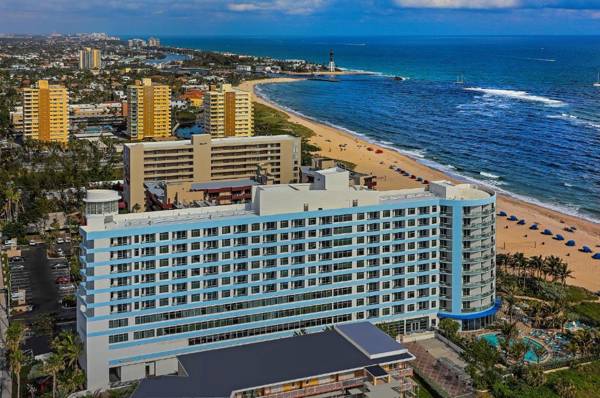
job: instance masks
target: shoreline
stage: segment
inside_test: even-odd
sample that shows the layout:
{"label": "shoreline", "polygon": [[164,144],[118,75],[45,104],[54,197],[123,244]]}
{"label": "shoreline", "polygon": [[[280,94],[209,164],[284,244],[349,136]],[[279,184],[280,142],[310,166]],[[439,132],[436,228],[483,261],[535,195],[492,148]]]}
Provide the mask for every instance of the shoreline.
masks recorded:
{"label": "shoreline", "polygon": [[[591,254],[582,253],[577,250],[584,245],[589,246],[593,252],[600,252],[600,227],[598,223],[515,198],[499,192],[497,196],[497,210],[526,219],[526,225],[518,225],[514,222],[509,222],[506,217],[497,217],[497,237],[496,241],[498,253],[521,252],[528,256],[537,255],[547,256],[554,255],[560,257],[569,264],[573,274],[570,284],[587,288],[593,291],[600,290],[600,262],[591,258]],[[303,125],[313,130],[315,135],[308,140],[321,148],[320,156],[343,159],[356,163],[356,171],[370,173],[377,176],[377,190],[386,190],[419,187],[423,185],[390,169],[391,165],[428,180],[449,180],[455,182],[466,182],[427,165],[420,161],[386,145],[369,141],[367,137],[362,137],[288,110],[276,103],[256,94],[255,85],[294,82],[305,80],[301,78],[285,77],[246,81],[241,84],[240,88],[253,92],[255,101],[274,108],[288,115],[290,121]],[[539,232],[547,228],[555,234],[564,235],[565,241],[557,241],[551,236],[544,236]],[[536,221],[540,227],[540,231],[530,231],[529,226]],[[565,242],[572,239],[576,241],[576,247],[566,247]],[[578,228],[574,233],[562,231],[566,226]],[[376,154],[374,150],[382,150],[381,154]],[[368,152],[367,148],[374,149]]]}

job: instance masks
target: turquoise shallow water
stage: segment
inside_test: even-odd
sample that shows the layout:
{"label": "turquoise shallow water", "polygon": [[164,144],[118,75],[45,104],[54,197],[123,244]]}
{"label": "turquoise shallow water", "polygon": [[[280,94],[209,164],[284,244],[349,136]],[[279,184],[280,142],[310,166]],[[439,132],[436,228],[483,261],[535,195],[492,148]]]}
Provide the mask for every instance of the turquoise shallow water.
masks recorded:
{"label": "turquoise shallow water", "polygon": [[[162,39],[164,44],[283,58],[302,58],[317,62],[326,62],[329,48],[334,48],[338,65],[345,68],[373,71],[376,75],[342,77],[340,84],[314,81],[260,86],[261,94],[294,111],[395,148],[445,172],[484,184],[519,198],[593,220],[600,220],[600,88],[593,86],[600,64],[600,37],[390,37],[368,38],[172,38]],[[408,77],[407,81],[397,81],[390,77],[397,75]],[[465,84],[454,84],[458,75],[463,75]]]}

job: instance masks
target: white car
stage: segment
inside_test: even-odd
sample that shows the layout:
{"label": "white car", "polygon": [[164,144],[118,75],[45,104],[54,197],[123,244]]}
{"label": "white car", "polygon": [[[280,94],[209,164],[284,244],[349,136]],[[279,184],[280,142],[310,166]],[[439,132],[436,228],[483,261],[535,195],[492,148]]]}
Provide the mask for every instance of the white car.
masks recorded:
{"label": "white car", "polygon": [[65,243],[65,240],[62,238],[57,238],[56,243],[59,244]]}
{"label": "white car", "polygon": [[36,241],[32,240],[29,241],[29,246],[36,246],[38,243]]}
{"label": "white car", "polygon": [[70,243],[71,242],[71,238],[67,236],[67,238],[66,236],[64,240],[66,243]]}

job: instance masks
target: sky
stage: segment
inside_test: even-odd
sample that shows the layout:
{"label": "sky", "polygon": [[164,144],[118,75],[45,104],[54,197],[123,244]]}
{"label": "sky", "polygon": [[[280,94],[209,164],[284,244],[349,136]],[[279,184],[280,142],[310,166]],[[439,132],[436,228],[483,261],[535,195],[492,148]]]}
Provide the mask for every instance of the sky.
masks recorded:
{"label": "sky", "polygon": [[391,35],[512,35],[535,34],[578,34],[593,35],[600,34],[600,0],[0,0],[0,33],[24,33],[43,34],[52,33],[105,32],[117,35],[148,35],[198,36],[215,35],[344,36]]}

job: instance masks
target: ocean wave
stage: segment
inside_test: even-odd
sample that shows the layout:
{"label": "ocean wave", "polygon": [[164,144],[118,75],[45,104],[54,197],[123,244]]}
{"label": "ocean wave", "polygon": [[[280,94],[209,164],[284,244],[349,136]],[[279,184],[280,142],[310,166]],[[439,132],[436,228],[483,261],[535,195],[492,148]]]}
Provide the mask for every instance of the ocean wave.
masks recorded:
{"label": "ocean wave", "polygon": [[575,115],[564,113],[557,115],[548,115],[545,117],[552,119],[558,119],[567,121],[573,124],[590,128],[600,130],[600,123],[580,118]]}
{"label": "ocean wave", "polygon": [[482,171],[479,174],[484,177],[495,179],[497,179],[501,178],[500,176],[490,173]]}
{"label": "ocean wave", "polygon": [[481,94],[492,96],[497,96],[515,99],[523,101],[536,102],[542,103],[548,106],[557,107],[567,106],[563,101],[553,99],[541,96],[533,95],[525,91],[512,90],[504,89],[493,89],[477,87],[468,87],[463,90],[469,91],[483,93]]}
{"label": "ocean wave", "polygon": [[597,223],[600,223],[600,219],[594,218],[588,214],[584,214],[579,211],[580,207],[573,205],[567,205],[552,203],[547,203],[533,197],[512,192],[502,187],[510,185],[508,182],[497,179],[484,179],[475,177],[458,171],[456,166],[441,164],[426,157],[426,150],[420,149],[403,149],[393,145],[386,144],[380,140],[374,139],[366,135],[341,126],[306,115],[296,110],[280,104],[272,99],[261,90],[259,90],[259,85],[255,86],[257,95],[265,100],[270,102],[290,113],[343,131],[374,145],[378,145],[385,148],[392,150],[409,157],[428,167],[442,172],[450,177],[463,182],[472,183],[492,190],[509,197],[528,203],[558,212],[563,214],[577,217]]}

